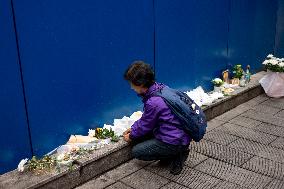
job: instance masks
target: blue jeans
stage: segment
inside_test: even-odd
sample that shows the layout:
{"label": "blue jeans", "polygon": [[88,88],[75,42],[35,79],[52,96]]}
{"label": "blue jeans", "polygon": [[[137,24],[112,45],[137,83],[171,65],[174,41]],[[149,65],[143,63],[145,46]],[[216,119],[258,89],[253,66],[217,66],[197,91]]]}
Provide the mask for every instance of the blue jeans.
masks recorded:
{"label": "blue jeans", "polygon": [[133,146],[132,152],[132,156],[137,159],[142,160],[148,161],[155,160],[173,160],[178,159],[182,160],[186,155],[185,153],[188,148],[189,145],[173,145],[162,142],[154,138],[152,138],[139,143]]}

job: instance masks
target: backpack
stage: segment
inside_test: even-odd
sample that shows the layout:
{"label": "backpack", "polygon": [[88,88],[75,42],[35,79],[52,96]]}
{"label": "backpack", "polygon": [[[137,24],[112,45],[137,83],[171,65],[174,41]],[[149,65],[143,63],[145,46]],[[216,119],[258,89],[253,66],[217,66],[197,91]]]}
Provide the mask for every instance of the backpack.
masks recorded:
{"label": "backpack", "polygon": [[154,94],[154,96],[158,96],[163,98],[165,102],[174,114],[178,117],[181,122],[181,125],[176,127],[184,130],[195,142],[199,142],[203,137],[206,131],[207,123],[205,115],[201,108],[186,94],[180,91],[165,86],[165,87],[161,89]]}

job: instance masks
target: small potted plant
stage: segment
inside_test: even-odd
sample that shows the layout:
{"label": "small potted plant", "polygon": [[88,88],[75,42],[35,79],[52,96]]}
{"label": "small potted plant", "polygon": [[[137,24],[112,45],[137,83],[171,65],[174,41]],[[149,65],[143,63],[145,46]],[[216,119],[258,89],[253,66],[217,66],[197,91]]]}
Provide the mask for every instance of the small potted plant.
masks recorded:
{"label": "small potted plant", "polygon": [[221,92],[221,86],[223,85],[224,81],[223,80],[219,78],[216,78],[211,81],[213,83],[214,87],[214,91],[217,92]]}
{"label": "small potted plant", "polygon": [[232,71],[233,75],[232,84],[240,85],[239,84],[240,80],[242,77],[244,73],[244,70],[242,69],[242,65],[238,64],[239,65],[235,65],[233,68],[233,73]]}

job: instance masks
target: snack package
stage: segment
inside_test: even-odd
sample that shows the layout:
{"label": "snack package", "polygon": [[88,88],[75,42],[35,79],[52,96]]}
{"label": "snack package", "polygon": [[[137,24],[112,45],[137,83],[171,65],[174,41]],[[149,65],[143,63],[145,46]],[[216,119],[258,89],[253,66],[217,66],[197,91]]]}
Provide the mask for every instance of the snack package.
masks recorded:
{"label": "snack package", "polygon": [[68,144],[83,143],[88,143],[93,142],[97,139],[95,138],[90,136],[76,135],[71,135],[67,143]]}

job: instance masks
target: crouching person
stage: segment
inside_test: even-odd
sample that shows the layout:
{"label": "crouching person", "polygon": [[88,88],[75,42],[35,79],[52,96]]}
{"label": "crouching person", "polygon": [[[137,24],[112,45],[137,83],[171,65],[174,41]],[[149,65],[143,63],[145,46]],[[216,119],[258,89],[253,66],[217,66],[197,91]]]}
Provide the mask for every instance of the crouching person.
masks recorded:
{"label": "crouching person", "polygon": [[158,83],[155,80],[154,73],[150,65],[145,63],[142,61],[136,61],[132,64],[131,64],[125,72],[124,77],[129,83],[132,89],[141,97],[144,104],[144,111],[142,117],[133,124],[131,128],[124,132],[124,141],[131,142],[134,144],[132,151],[132,156],[138,159],[147,161],[158,160],[163,164],[168,163],[170,166],[170,172],[173,174],[178,174],[182,171],[184,163],[188,156],[189,152],[188,148],[191,140],[190,136],[181,128],[181,121],[171,110],[162,97],[156,95],[156,93],[166,87],[164,84]]}

